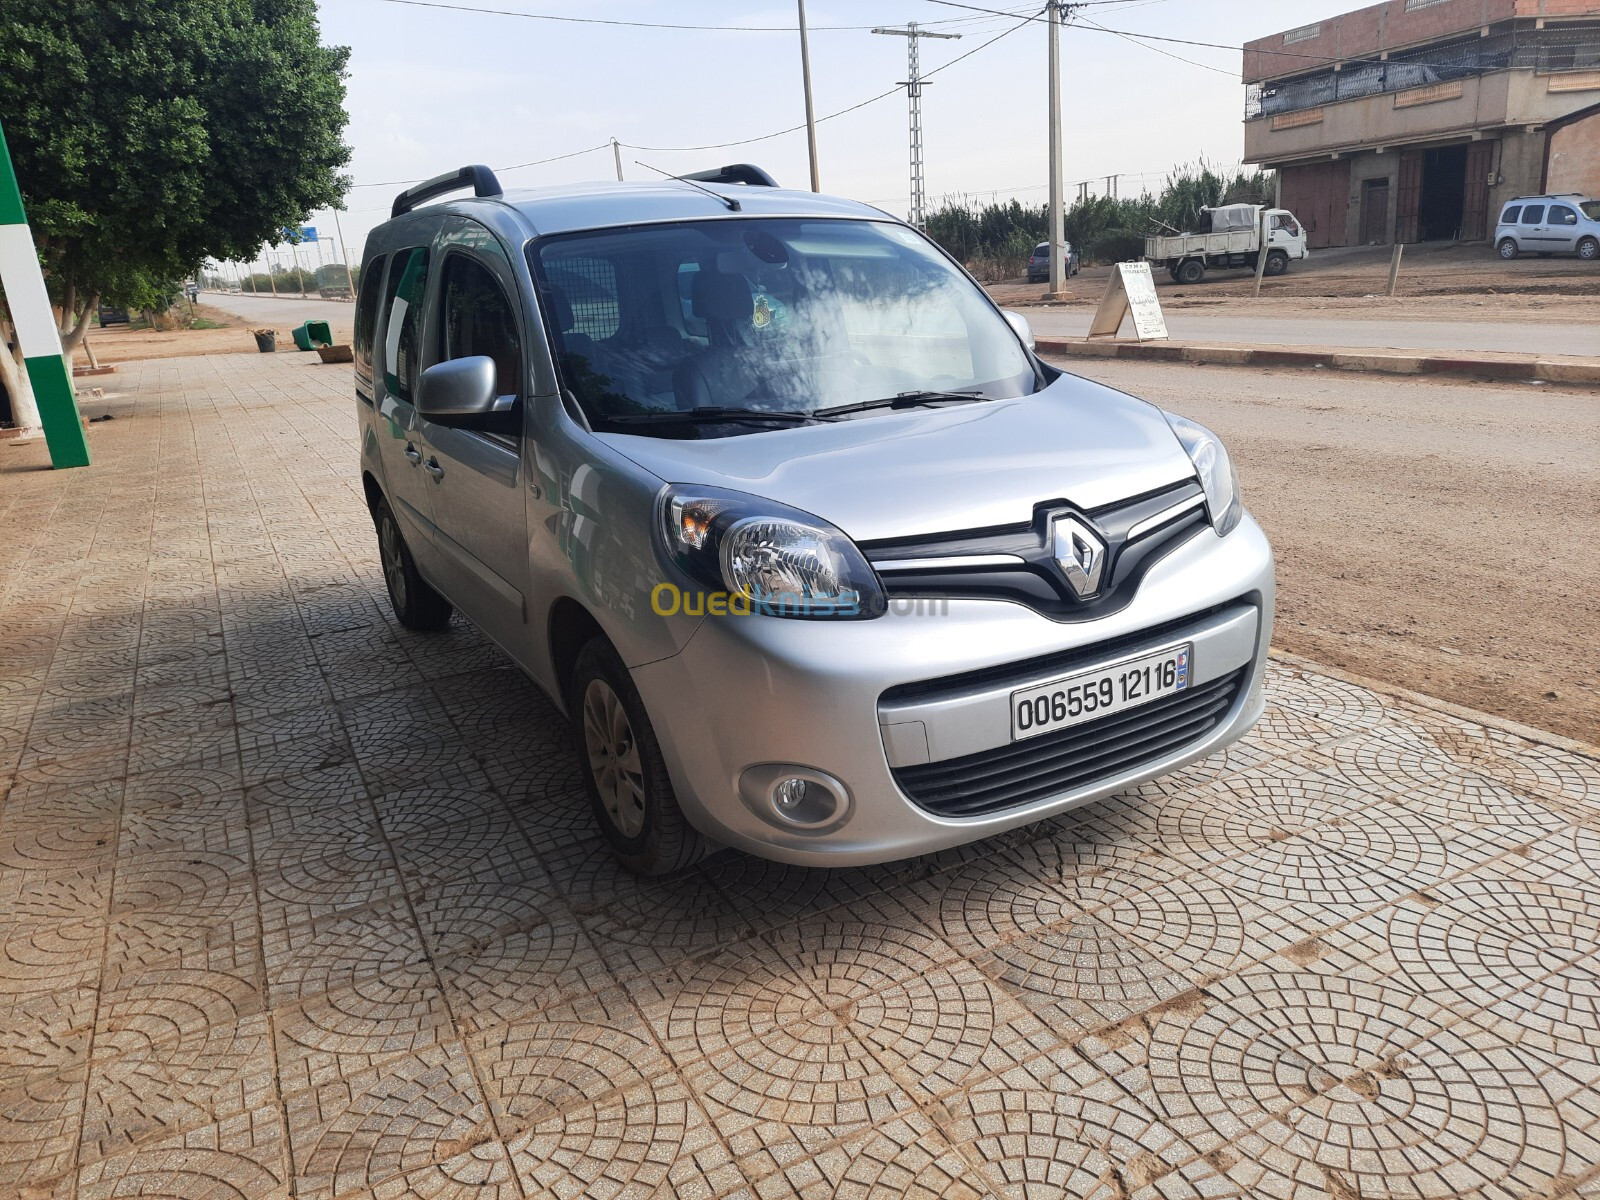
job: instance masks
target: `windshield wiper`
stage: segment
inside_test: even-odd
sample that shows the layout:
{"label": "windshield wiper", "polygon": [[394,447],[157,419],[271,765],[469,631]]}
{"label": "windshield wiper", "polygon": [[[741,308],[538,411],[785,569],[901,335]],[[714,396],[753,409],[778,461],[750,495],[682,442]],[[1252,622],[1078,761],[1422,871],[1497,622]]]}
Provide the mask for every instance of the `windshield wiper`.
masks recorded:
{"label": "windshield wiper", "polygon": [[668,409],[616,415],[603,418],[607,422],[615,424],[686,423],[705,423],[739,421],[757,421],[790,424],[812,423],[828,419],[818,414],[787,411],[769,411],[746,407],[714,406],[700,406],[689,410],[672,410]]}
{"label": "windshield wiper", "polygon": [[980,391],[958,391],[917,390],[899,393],[894,396],[880,399],[830,407],[816,410],[816,416],[831,417],[881,409],[897,409],[933,403],[985,401],[991,399]]}

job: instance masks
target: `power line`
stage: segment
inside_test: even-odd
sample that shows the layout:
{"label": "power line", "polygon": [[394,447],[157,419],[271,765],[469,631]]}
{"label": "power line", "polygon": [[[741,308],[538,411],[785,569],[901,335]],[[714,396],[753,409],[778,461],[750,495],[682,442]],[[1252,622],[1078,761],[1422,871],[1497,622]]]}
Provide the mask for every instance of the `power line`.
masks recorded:
{"label": "power line", "polygon": [[[695,152],[744,146],[786,135],[805,128],[805,124],[801,123],[775,132],[744,139],[722,143],[674,147],[644,146],[622,142],[626,148],[660,153],[683,152]],[[1025,17],[1016,24],[941,65],[922,74],[924,80],[955,65],[992,45],[1020,28],[1033,18]],[[817,124],[842,116],[897,94],[901,91],[901,84],[848,107],[817,118]]]}
{"label": "power line", "polygon": [[1229,69],[1221,68],[1186,57],[1154,45],[1146,45],[1137,34],[1131,34],[1109,29],[1085,17],[1080,17],[1079,21],[1086,24],[1074,23],[1075,27],[1086,27],[1103,32],[1115,34],[1129,43],[1178,61],[1233,78],[1235,73]]}
{"label": "power line", "polygon": [[[609,140],[599,145],[529,162],[491,169],[501,173],[564,160],[612,147]],[[406,180],[352,184],[350,188],[407,186],[424,180],[419,178]]]}
{"label": "power line", "polygon": [[[798,26],[755,26],[652,22],[611,18],[583,17],[531,12],[433,0],[378,0],[384,3],[461,12],[466,12],[572,24],[684,31],[786,33],[798,32]],[[872,28],[866,25],[812,25],[811,31],[858,31]],[[951,19],[947,24],[962,19]]]}

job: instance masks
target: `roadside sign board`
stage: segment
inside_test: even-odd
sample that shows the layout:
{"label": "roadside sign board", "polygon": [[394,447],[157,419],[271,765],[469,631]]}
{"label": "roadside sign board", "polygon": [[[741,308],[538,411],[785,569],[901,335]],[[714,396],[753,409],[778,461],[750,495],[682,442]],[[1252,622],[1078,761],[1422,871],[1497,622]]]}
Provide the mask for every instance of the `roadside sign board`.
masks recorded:
{"label": "roadside sign board", "polygon": [[317,227],[309,226],[302,226],[297,228],[285,227],[281,229],[283,240],[291,244],[299,244],[318,241]]}
{"label": "roadside sign board", "polygon": [[1156,292],[1150,264],[1144,261],[1116,263],[1089,330],[1088,337],[1116,337],[1125,317],[1131,316],[1137,341],[1165,339],[1169,336]]}
{"label": "roadside sign board", "polygon": [[[0,286],[21,350],[34,404],[28,406],[25,396],[11,396],[14,422],[25,434],[42,428],[53,468],[83,467],[91,463],[89,448],[34,241],[4,135],[0,129]],[[8,352],[0,340],[0,354]]]}

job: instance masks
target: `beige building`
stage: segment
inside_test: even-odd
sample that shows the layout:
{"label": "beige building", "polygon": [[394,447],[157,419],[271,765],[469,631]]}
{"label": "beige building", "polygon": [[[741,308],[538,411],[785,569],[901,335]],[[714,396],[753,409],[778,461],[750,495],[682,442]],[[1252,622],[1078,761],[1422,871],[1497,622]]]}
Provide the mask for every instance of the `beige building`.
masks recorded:
{"label": "beige building", "polygon": [[1279,171],[1279,202],[1305,222],[1312,247],[1427,240],[1478,240],[1490,236],[1501,205],[1513,196],[1549,191],[1600,193],[1600,0],[1387,0],[1381,3],[1246,44],[1242,68],[1247,94],[1244,159]]}

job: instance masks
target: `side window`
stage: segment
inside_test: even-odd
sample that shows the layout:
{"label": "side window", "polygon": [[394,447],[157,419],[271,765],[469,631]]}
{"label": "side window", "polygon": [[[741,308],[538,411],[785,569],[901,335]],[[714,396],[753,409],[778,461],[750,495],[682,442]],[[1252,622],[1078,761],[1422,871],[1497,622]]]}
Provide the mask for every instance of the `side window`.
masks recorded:
{"label": "side window", "polygon": [[1522,209],[1522,205],[1512,205],[1505,209],[1500,219],[1500,224],[1515,224],[1519,219]]}
{"label": "side window", "polygon": [[458,252],[444,260],[440,361],[480,355],[490,357],[496,365],[498,396],[522,394],[522,362],[516,312],[501,285],[483,264]]}
{"label": "side window", "polygon": [[1550,207],[1548,222],[1554,225],[1577,225],[1577,215],[1574,209],[1563,205],[1554,205]]}
{"label": "side window", "polygon": [[424,246],[396,253],[385,291],[385,307],[388,311],[385,342],[385,387],[390,394],[408,403],[412,402],[415,383],[420,371],[422,302],[426,291],[429,253]]}
{"label": "side window", "polygon": [[364,265],[361,275],[355,317],[353,355],[356,372],[370,379],[372,351],[379,308],[378,299],[387,255],[378,255]]}
{"label": "side window", "polygon": [[1525,225],[1537,225],[1543,223],[1546,206],[1542,205],[1528,205],[1523,208],[1521,223]]}

